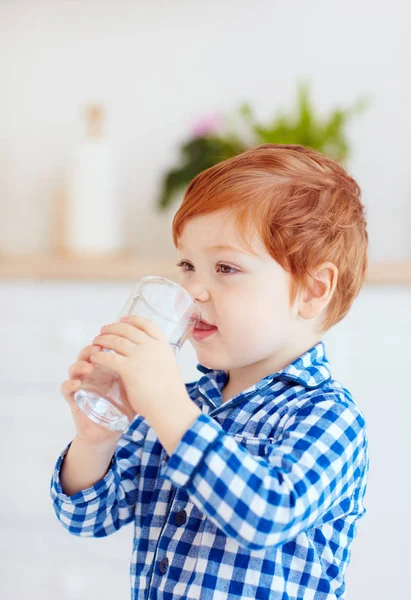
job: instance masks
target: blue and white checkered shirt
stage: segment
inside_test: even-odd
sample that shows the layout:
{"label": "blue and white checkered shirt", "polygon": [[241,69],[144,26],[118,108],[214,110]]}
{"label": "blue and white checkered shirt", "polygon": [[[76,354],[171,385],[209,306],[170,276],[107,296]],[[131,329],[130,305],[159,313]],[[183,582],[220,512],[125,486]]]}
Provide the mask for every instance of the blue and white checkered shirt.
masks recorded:
{"label": "blue and white checkered shirt", "polygon": [[331,377],[324,344],[320,342],[281,371],[267,376],[226,403],[222,403],[221,391],[227,379],[227,372],[198,367],[203,374],[198,381],[186,384],[188,393],[202,413],[184,435],[169,460],[154,431],[141,416],[137,416],[121,437],[106,476],[93,486],[68,497],[63,493],[59,478],[61,465],[70,444],[60,454],[52,477],[50,491],[58,519],[69,532],[78,536],[107,536],[128,523],[134,523],[134,542],[130,570],[132,600],[195,600],[267,599],[299,600],[344,598],[344,579],[359,518],[366,513],[363,502],[366,487],[368,467],[367,435],[363,414],[346,389]]}

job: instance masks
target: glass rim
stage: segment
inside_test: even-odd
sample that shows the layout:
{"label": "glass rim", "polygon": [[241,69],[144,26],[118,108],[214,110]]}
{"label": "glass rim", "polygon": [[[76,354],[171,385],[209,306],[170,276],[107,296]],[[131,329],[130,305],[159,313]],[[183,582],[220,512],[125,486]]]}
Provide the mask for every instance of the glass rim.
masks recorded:
{"label": "glass rim", "polygon": [[148,300],[145,298],[143,293],[140,289],[141,284],[149,280],[154,280],[158,279],[166,282],[176,287],[183,293],[188,296],[192,304],[197,308],[198,314],[198,320],[201,320],[202,314],[202,310],[196,299],[186,290],[178,283],[172,280],[162,276],[151,275],[147,275],[140,278],[137,288],[137,294],[133,297],[133,302],[140,296],[148,308],[163,318],[169,321],[175,323],[179,323],[161,313],[149,304]]}

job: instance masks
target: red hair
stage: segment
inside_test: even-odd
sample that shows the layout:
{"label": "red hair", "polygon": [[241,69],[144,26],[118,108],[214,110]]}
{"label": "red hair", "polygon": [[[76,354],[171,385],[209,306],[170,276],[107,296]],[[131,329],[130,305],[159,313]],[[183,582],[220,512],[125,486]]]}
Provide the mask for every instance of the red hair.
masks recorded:
{"label": "red hair", "polygon": [[335,161],[319,152],[299,145],[264,144],[221,162],[197,175],[189,184],[182,203],[173,220],[172,235],[176,247],[185,223],[192,217],[227,210],[235,215],[238,229],[246,245],[252,251],[246,235],[257,231],[271,257],[291,274],[290,305],[294,302],[299,289],[310,289],[311,275],[323,262],[330,261],[338,268],[337,286],[327,309],[321,332],[326,331],[344,317],[358,294],[364,281],[367,265],[368,235],[366,229],[365,210],[361,200],[361,193],[357,182]]}

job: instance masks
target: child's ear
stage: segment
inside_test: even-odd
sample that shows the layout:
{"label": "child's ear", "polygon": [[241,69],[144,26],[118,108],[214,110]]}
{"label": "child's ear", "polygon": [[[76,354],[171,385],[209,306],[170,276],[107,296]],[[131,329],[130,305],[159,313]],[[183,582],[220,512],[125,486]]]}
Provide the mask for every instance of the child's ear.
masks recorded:
{"label": "child's ear", "polygon": [[338,276],[338,269],[332,262],[326,262],[317,269],[312,277],[309,288],[304,291],[302,300],[300,305],[299,314],[305,319],[311,319],[316,317],[324,310],[331,300],[337,284]]}

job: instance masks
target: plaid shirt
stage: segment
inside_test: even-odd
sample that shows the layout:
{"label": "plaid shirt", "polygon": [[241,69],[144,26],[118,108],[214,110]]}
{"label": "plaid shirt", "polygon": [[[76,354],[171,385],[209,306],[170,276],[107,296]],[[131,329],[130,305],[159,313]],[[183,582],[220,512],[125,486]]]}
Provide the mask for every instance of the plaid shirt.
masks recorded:
{"label": "plaid shirt", "polygon": [[78,536],[107,536],[128,523],[134,523],[134,540],[130,571],[132,600],[195,600],[265,599],[298,600],[344,598],[344,578],[358,519],[366,513],[363,503],[369,465],[364,417],[348,391],[331,377],[324,344],[320,342],[281,371],[267,376],[226,403],[222,403],[221,391],[227,379],[226,372],[197,367],[203,374],[198,381],[186,384],[188,394],[203,412],[183,436],[173,454],[168,458],[154,431],[140,415],[136,417],[119,440],[107,475],[93,486],[68,497],[63,493],[59,479],[61,464],[70,444],[60,454],[52,477],[50,491],[58,519],[69,532]]}

